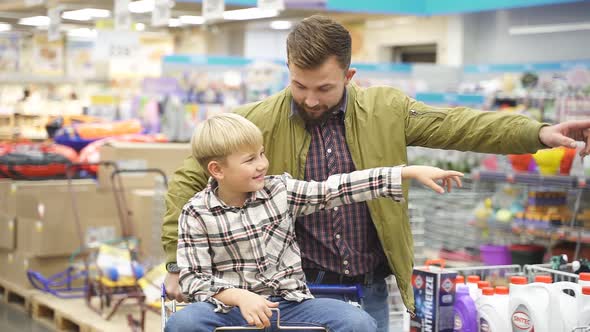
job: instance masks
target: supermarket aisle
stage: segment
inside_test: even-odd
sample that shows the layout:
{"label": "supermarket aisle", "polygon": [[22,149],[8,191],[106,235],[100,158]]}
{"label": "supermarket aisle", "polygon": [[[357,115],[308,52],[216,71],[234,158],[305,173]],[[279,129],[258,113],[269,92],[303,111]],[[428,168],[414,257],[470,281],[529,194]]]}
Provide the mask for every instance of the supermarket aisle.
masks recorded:
{"label": "supermarket aisle", "polygon": [[41,325],[35,321],[28,315],[6,304],[7,303],[0,302],[0,331],[5,332],[50,332],[51,330]]}

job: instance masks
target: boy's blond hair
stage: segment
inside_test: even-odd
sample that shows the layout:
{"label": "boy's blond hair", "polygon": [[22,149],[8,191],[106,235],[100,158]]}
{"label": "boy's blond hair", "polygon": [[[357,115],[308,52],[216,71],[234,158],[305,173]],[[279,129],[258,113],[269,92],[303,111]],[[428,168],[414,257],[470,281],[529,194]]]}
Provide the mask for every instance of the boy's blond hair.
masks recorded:
{"label": "boy's blond hair", "polygon": [[234,113],[225,113],[214,116],[199,124],[193,134],[191,141],[191,148],[193,156],[206,172],[208,172],[207,166],[212,160],[223,162],[228,155],[246,148],[256,149],[264,144],[262,134],[258,127],[250,121],[243,117]]}

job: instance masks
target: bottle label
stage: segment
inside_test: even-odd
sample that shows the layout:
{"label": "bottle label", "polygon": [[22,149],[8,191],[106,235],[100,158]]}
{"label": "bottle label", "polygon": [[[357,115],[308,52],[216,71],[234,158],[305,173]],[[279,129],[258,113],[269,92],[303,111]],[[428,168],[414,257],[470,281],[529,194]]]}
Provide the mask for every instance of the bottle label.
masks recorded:
{"label": "bottle label", "polygon": [[512,324],[512,332],[534,332],[534,325],[530,317],[529,311],[527,307],[523,305],[519,305],[513,313],[511,318]]}

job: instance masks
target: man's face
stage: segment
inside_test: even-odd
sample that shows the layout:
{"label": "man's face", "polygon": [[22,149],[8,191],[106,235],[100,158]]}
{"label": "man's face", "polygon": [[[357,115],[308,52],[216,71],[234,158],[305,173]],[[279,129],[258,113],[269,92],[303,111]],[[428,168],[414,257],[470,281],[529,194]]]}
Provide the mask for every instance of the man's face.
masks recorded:
{"label": "man's face", "polygon": [[316,69],[303,69],[299,68],[293,64],[289,64],[290,77],[291,81],[291,91],[295,102],[299,108],[305,121],[309,123],[322,121],[329,113],[332,109],[338,105],[343,96],[344,89],[357,70],[351,69],[346,71],[342,69],[336,58],[332,56]]}

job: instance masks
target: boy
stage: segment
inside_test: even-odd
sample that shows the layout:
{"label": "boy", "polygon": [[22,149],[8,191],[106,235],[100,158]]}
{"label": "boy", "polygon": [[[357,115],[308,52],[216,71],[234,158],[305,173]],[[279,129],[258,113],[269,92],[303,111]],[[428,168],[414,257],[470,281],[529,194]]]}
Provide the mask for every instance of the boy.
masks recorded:
{"label": "boy", "polygon": [[403,200],[401,179],[414,178],[441,194],[445,190],[433,181],[440,180],[450,189],[452,180],[460,186],[461,173],[423,166],[393,167],[378,168],[331,176],[324,182],[307,182],[293,179],[287,174],[279,176],[266,176],[268,162],[264,154],[261,131],[252,123],[239,115],[229,113],[212,117],[200,125],[194,133],[191,144],[193,156],[211,176],[207,188],[194,196],[183,208],[179,221],[178,264],[181,269],[179,281],[182,292],[193,303],[172,316],[166,326],[166,331],[211,331],[220,326],[236,326],[255,325],[259,327],[270,327],[271,308],[279,308],[283,320],[289,324],[322,326],[333,332],[356,331],[363,332],[376,331],[375,321],[367,313],[343,301],[325,298],[315,299],[308,290],[302,268],[299,248],[295,240],[294,221],[296,217],[323,209],[334,209],[341,205],[383,197],[388,197],[397,201]]}

